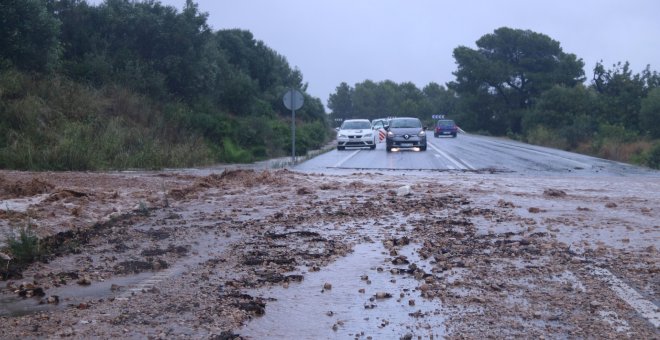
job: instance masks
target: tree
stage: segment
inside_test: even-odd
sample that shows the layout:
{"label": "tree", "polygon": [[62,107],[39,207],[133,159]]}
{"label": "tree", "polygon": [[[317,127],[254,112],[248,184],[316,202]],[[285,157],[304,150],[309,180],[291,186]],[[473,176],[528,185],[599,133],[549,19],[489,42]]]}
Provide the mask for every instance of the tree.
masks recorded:
{"label": "tree", "polygon": [[[569,87],[584,81],[583,62],[573,54],[564,53],[558,42],[545,35],[527,30],[514,29],[503,27],[483,36],[476,42],[477,50],[462,46],[456,48],[453,53],[459,68],[453,73],[457,79],[449,85],[460,96],[469,94],[474,96],[480,93],[496,99],[500,104],[474,102],[473,113],[480,110],[487,104],[492,108],[501,110],[490,112],[491,120],[499,120],[513,132],[520,133],[520,111],[530,108],[541,93],[555,85],[563,85]],[[497,125],[492,122],[482,122],[484,128]]]}
{"label": "tree", "polygon": [[443,114],[453,118],[457,114],[456,108],[458,100],[453,90],[451,90],[434,82],[431,82],[422,89],[426,104],[425,108],[425,112],[422,113],[424,117],[430,117],[435,114]]}
{"label": "tree", "polygon": [[650,91],[647,97],[642,100],[640,114],[640,122],[642,127],[642,131],[646,131],[654,138],[660,138],[660,87],[656,87]]}
{"label": "tree", "polygon": [[49,12],[45,1],[39,0],[3,0],[0,4],[0,21],[1,25],[0,34],[0,61],[5,60],[23,70],[29,71],[46,72],[51,71],[57,67],[61,53],[59,38],[60,22]]}
{"label": "tree", "polygon": [[343,82],[338,86],[336,87],[336,91],[334,94],[330,94],[328,101],[328,106],[332,111],[333,118],[349,119],[353,116],[353,104],[352,100],[353,90],[347,83]]}
{"label": "tree", "polygon": [[593,90],[580,84],[573,87],[567,87],[558,85],[542,93],[533,108],[525,112],[523,119],[523,130],[527,136],[540,127],[553,132],[558,137],[563,137],[568,147],[576,147],[579,143],[591,138],[597,129],[596,118],[601,107],[597,102],[597,94]]}
{"label": "tree", "polygon": [[592,82],[592,86],[600,95],[601,100],[603,104],[603,111],[600,117],[601,123],[615,124],[624,126],[629,129],[640,131],[639,118],[641,103],[641,98],[645,97],[648,92],[647,82],[654,83],[653,74],[649,72],[642,74],[633,74],[628,62],[623,63],[619,62],[613,66],[612,70],[605,70],[604,66],[600,63],[595,64]]}

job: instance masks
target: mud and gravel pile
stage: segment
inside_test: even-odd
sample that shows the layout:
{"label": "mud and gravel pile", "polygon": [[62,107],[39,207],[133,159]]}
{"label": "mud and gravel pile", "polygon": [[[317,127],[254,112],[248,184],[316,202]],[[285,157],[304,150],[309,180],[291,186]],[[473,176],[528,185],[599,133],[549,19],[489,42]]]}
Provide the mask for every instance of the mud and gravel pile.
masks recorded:
{"label": "mud and gravel pile", "polygon": [[[444,334],[449,337],[545,337],[654,338],[658,329],[594,275],[592,268],[605,268],[625,280],[645,298],[657,304],[660,284],[657,250],[660,231],[660,199],[654,186],[629,180],[614,186],[605,179],[572,184],[566,179],[542,182],[489,174],[429,174],[405,175],[374,173],[318,174],[289,171],[230,170],[202,175],[194,171],[131,173],[50,173],[0,172],[1,234],[17,236],[25,226],[40,239],[39,260],[28,265],[1,259],[0,325],[6,337],[117,337],[160,338],[183,337],[228,339],[241,337],[241,326],[254,318],[269,318],[269,304],[278,299],[260,291],[274,285],[294,291],[308,276],[349,255],[359,244],[378,243],[384,246],[383,261],[392,264],[390,281],[403,276],[415,279],[413,285],[401,291],[381,291],[371,296],[374,300],[405,296],[407,306],[426,301],[437,303],[437,310],[445,315]],[[428,335],[428,329],[412,325],[395,334],[404,338]],[[413,246],[426,267],[401,254],[403,247]],[[343,322],[338,318],[327,330],[327,337],[341,335]],[[620,186],[647,188],[639,197],[631,195]],[[357,338],[370,336],[367,331],[357,329],[347,333]],[[399,327],[381,320],[380,328]],[[359,292],[367,280],[360,280],[354,291]],[[4,243],[2,253],[13,256]],[[429,317],[420,311],[416,319]]]}

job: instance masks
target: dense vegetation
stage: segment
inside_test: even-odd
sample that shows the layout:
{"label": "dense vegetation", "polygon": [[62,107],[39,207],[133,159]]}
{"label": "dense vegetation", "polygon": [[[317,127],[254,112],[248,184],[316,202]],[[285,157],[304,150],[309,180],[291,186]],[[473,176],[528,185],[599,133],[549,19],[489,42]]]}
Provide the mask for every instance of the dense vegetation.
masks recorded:
{"label": "dense vegetation", "polygon": [[[88,5],[84,0],[1,0],[0,9],[0,168],[74,170],[96,169],[151,168],[200,165],[221,162],[245,162],[271,157],[288,155],[291,149],[290,113],[282,104],[282,95],[291,87],[306,91],[301,71],[290,67],[286,59],[244,30],[211,30],[207,24],[207,16],[190,0],[182,11],[153,1],[108,0],[97,6]],[[305,95],[305,105],[297,113],[296,151],[301,154],[326,142],[329,137],[327,118],[321,100]]]}
{"label": "dense vegetation", "polygon": [[327,102],[334,118],[347,118],[357,116],[372,118],[397,115],[417,116],[430,124],[432,114],[444,114],[449,118],[454,118],[463,129],[484,134],[503,135],[533,143],[600,156],[606,158],[636,163],[660,168],[660,75],[648,67],[639,74],[634,74],[627,62],[614,65],[608,70],[600,63],[596,63],[589,83],[585,77],[583,61],[573,54],[564,53],[558,42],[545,35],[529,31],[502,27],[476,41],[477,49],[460,46],[453,50],[458,69],[454,72],[456,79],[444,86],[432,82],[421,90],[411,83],[396,84],[390,81],[375,82],[367,80],[352,87],[345,83],[340,84]]}

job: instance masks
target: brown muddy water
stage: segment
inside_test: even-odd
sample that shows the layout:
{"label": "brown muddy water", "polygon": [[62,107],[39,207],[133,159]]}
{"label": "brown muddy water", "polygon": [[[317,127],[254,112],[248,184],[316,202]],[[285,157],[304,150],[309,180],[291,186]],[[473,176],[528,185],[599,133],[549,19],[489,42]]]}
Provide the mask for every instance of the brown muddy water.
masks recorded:
{"label": "brown muddy water", "polygon": [[265,315],[253,318],[239,333],[247,339],[288,338],[322,339],[331,338],[371,338],[375,339],[400,338],[412,335],[427,338],[442,338],[445,334],[443,309],[439,300],[430,300],[422,298],[417,287],[422,283],[406,272],[412,264],[429,273],[432,267],[428,262],[420,259],[413,244],[400,249],[397,256],[405,256],[411,264],[394,264],[392,258],[380,242],[358,244],[348,256],[339,259],[319,272],[307,273],[301,283],[287,287],[278,286],[250,292],[274,301],[268,302]]}

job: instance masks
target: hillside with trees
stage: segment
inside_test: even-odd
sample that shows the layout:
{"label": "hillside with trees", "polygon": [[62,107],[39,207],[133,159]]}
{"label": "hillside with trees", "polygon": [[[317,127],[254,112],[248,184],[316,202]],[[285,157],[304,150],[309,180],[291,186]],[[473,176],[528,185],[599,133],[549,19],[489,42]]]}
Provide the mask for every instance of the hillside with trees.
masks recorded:
{"label": "hillside with trees", "polygon": [[443,86],[432,82],[420,90],[414,84],[367,80],[352,86],[342,82],[330,96],[328,105],[332,112],[332,118],[349,118],[357,115],[372,118],[391,116],[416,116],[430,124],[432,114],[443,114],[456,120],[463,129],[476,133],[508,137],[536,144],[589,154],[605,158],[660,168],[660,75],[648,66],[640,73],[634,74],[628,62],[620,62],[608,69],[601,63],[596,64],[589,79],[585,76],[583,60],[574,55],[563,51],[560,43],[543,34],[530,31],[502,27],[476,41],[477,49],[461,46],[454,49],[453,55],[456,61],[455,80]]}
{"label": "hillside with trees", "polygon": [[308,95],[301,71],[290,66],[285,58],[247,31],[238,29],[213,31],[207,24],[207,16],[190,0],[181,11],[154,1],[107,0],[98,6],[89,5],[83,0],[5,0],[0,3],[0,21],[3,27],[0,36],[0,168],[65,170],[153,168],[202,165],[223,162],[245,162],[288,155],[291,149],[290,113],[282,103],[282,95],[290,88],[296,88],[305,94],[305,105],[297,113],[296,149],[300,154],[322,145],[331,137],[324,108],[320,100]]}

